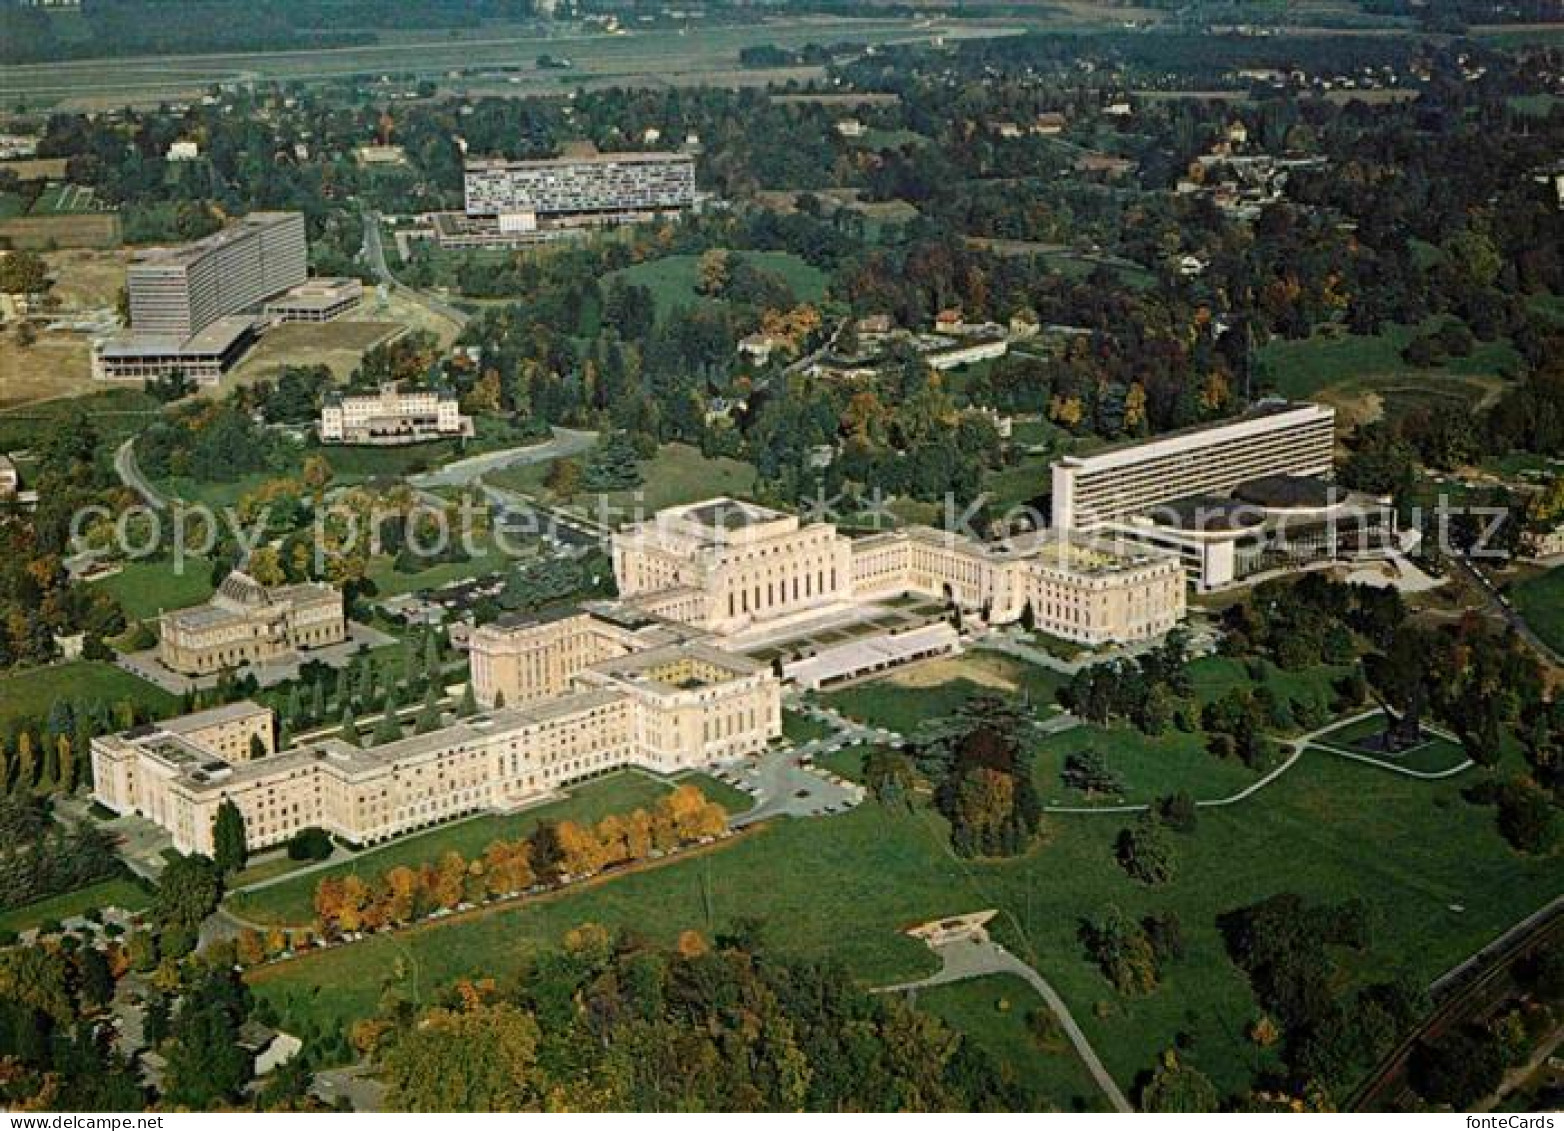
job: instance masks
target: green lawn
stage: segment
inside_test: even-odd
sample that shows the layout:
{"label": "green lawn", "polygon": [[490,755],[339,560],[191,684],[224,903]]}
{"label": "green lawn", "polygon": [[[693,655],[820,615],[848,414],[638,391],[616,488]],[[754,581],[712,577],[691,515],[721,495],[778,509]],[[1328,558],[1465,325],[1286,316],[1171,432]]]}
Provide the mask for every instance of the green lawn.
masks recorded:
{"label": "green lawn", "polygon": [[815,765],[851,781],[862,783],[864,779],[864,768],[865,760],[869,752],[880,747],[849,745],[828,753],[816,756],[813,760]]}
{"label": "green lawn", "polygon": [[33,203],[31,214],[35,216],[92,213],[106,210],[96,198],[96,194],[91,188],[66,182],[50,182]]}
{"label": "green lawn", "polygon": [[[614,279],[650,288],[654,297],[658,319],[664,319],[674,309],[717,300],[707,298],[698,292],[700,255],[671,255],[633,265],[605,276],[604,286]],[[817,302],[824,297],[828,283],[827,275],[797,256],[787,252],[741,250],[730,253],[761,269],[780,275],[788,284],[798,302]]]}
{"label": "green lawn", "polygon": [[[1261,1055],[1242,1035],[1256,1011],[1247,983],[1226,957],[1215,923],[1217,914],[1287,889],[1320,901],[1360,895],[1383,917],[1371,952],[1344,960],[1346,978],[1387,975],[1400,967],[1428,981],[1564,890],[1557,861],[1521,858],[1506,848],[1493,827],[1492,811],[1460,800],[1466,774],[1452,782],[1424,782],[1312,752],[1278,781],[1240,806],[1203,812],[1196,833],[1178,837],[1179,875],[1164,887],[1147,888],[1129,881],[1115,862],[1113,844],[1124,820],[1109,815],[1049,817],[1046,841],[1025,858],[999,862],[960,861],[948,853],[945,824],[926,808],[905,814],[869,804],[827,820],[778,821],[700,857],[450,924],[422,927],[268,968],[254,976],[257,993],[277,1006],[289,1029],[311,1020],[333,1026],[371,1013],[389,985],[424,1001],[452,978],[481,974],[503,979],[522,970],[531,955],[585,920],[623,927],[669,942],[684,928],[719,929],[740,916],[761,916],[773,946],[840,961],[865,984],[879,985],[921,976],[934,969],[933,954],[901,933],[909,925],[952,913],[999,908],[999,937],[1053,980],[1116,1077],[1127,1087],[1180,1032],[1187,1034],[1190,1058],[1226,1092],[1241,1089]],[[1180,913],[1189,951],[1150,997],[1123,1002],[1084,955],[1076,935],[1080,921],[1109,902],[1135,917],[1166,910]]]}
{"label": "green lawn", "polygon": [[900,673],[826,693],[822,700],[854,720],[906,733],[914,732],[921,721],[948,716],[971,695],[984,690],[1010,694],[1023,691],[1040,714],[1051,714],[1057,706],[1057,692],[1065,680],[1053,671],[992,653],[977,652],[935,663],[944,665],[949,678],[937,683],[925,678],[908,678]]}
{"label": "green lawn", "polygon": [[[1258,660],[1263,684],[1284,700],[1300,700],[1312,697],[1328,705],[1334,684],[1349,674],[1352,669],[1350,665],[1315,665],[1299,671],[1286,671],[1267,660]],[[1231,657],[1205,656],[1191,662],[1189,670],[1196,700],[1202,705],[1225,695],[1236,687],[1253,688],[1257,683],[1249,674],[1249,662]]]}
{"label": "green lawn", "polygon": [[1556,567],[1511,587],[1509,595],[1534,632],[1556,651],[1564,652],[1564,568]]}
{"label": "green lawn", "polygon": [[1030,1090],[1040,1106],[1062,1111],[1109,1111],[1100,1089],[1060,1031],[1057,1046],[1041,1049],[1027,1027],[1027,1017],[1034,1011],[1048,1011],[1045,1004],[1033,988],[1018,976],[1002,973],[920,990],[913,999],[920,1010],[936,1015],[990,1055],[1003,1073]]}
{"label": "green lawn", "polygon": [[675,775],[674,780],[677,785],[689,784],[696,786],[710,800],[722,805],[731,817],[746,812],[754,806],[754,799],[751,795],[704,772],[695,771]]}
{"label": "green lawn", "polygon": [[111,389],[85,395],[23,405],[0,412],[0,451],[26,450],[36,445],[41,430],[68,419],[78,411],[86,416],[104,448],[142,430],[159,415],[160,407],[156,399],[138,389]]}
{"label": "green lawn", "polygon": [[997,512],[1003,512],[1024,505],[1049,493],[1052,456],[1045,454],[1032,455],[1027,454],[1014,464],[987,472],[983,481],[983,490],[991,496],[990,507]]}
{"label": "green lawn", "polygon": [[378,597],[388,597],[429,589],[508,570],[524,559],[507,554],[499,545],[479,543],[476,539],[473,547],[481,552],[465,561],[442,562],[413,573],[404,573],[395,569],[394,558],[387,556],[372,558],[366,573],[367,577],[375,584]]}
{"label": "green lawn", "polygon": [[788,740],[796,744],[803,744],[828,736],[832,733],[832,728],[811,716],[792,710],[783,710],[783,733]]}
{"label": "green lawn", "polygon": [[206,601],[212,594],[211,563],[204,559],[192,558],[184,561],[177,570],[173,561],[157,560],[126,562],[119,573],[91,584],[115,597],[129,620],[154,619],[160,612],[184,608]]}
{"label": "green lawn", "polygon": [[111,704],[127,699],[146,712],[162,718],[172,714],[178,705],[177,699],[161,689],[106,662],[82,660],[14,672],[0,677],[0,720],[24,719],[39,720],[46,718],[55,700],[80,701],[102,700]]}
{"label": "green lawn", "polygon": [[[1452,378],[1488,377],[1516,372],[1521,361],[1508,341],[1478,342],[1470,357],[1450,359],[1445,366],[1424,370],[1408,365],[1399,354],[1417,332],[1412,326],[1396,325],[1375,336],[1318,334],[1305,340],[1274,339],[1259,350],[1257,357],[1275,392],[1290,398],[1309,397],[1328,387],[1341,385],[1350,390],[1364,389],[1394,396],[1402,385],[1424,396],[1471,397],[1473,386]],[[1436,319],[1427,326],[1431,330],[1440,324]]]}
{"label": "green lawn", "polygon": [[80,915],[89,910],[116,907],[133,912],[145,909],[150,904],[150,895],[140,883],[128,878],[114,878],[96,883],[76,891],[65,893],[0,913],[0,931],[22,931],[34,928],[45,922],[62,920]]}
{"label": "green lawn", "polygon": [[246,886],[278,878],[308,866],[313,862],[307,860],[301,861],[291,859],[284,851],[259,862],[251,862],[241,871],[228,880],[226,886],[228,890],[237,890]]}
{"label": "green lawn", "polygon": [[[660,509],[718,496],[747,497],[753,494],[757,475],[753,465],[725,457],[708,459],[696,448],[683,444],[664,445],[653,459],[638,463],[644,482],[637,489],[611,492],[600,497],[606,500],[610,522],[634,521]],[[514,467],[486,475],[486,480],[500,487],[539,497],[547,497],[544,481],[548,472],[549,462]],[[599,518],[603,512],[597,495],[581,492],[564,507]]]}
{"label": "green lawn", "polygon": [[[1198,800],[1216,800],[1239,792],[1260,776],[1236,759],[1219,759],[1206,750],[1204,735],[1170,730],[1158,736],[1147,736],[1127,725],[1102,726],[1084,725],[1044,739],[1036,748],[1033,772],[1039,795],[1046,805],[1083,805],[1144,804],[1182,789]],[[1059,775],[1069,755],[1094,750],[1125,783],[1122,795],[1087,797],[1064,786]]]}
{"label": "green lawn", "polygon": [[[240,893],[231,900],[233,908],[246,918],[265,923],[305,924],[313,919],[313,892],[322,877],[358,874],[371,878],[399,865],[417,866],[437,859],[451,849],[471,859],[477,857],[496,839],[514,839],[527,835],[542,819],[596,821],[609,814],[622,814],[651,805],[671,789],[666,781],[638,771],[626,770],[574,786],[566,798],[513,814],[479,816],[394,841],[358,854],[351,861],[252,893]],[[750,808],[749,796],[700,774],[680,779],[710,791],[707,796],[737,812]]]}

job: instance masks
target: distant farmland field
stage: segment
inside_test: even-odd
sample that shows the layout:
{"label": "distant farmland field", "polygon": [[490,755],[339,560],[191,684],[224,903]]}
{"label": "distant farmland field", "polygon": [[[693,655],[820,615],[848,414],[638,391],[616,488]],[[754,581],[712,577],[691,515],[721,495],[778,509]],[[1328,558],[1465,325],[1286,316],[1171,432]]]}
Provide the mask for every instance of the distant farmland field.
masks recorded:
{"label": "distant farmland field", "polygon": [[69,214],[38,214],[15,216],[0,222],[0,238],[9,239],[14,247],[25,250],[43,250],[51,248],[115,248],[121,244],[121,228],[118,214],[111,212],[96,212]]}
{"label": "distant farmland field", "polygon": [[527,93],[526,84],[559,90],[561,72],[537,69],[534,60],[542,53],[569,58],[572,86],[607,77],[626,84],[666,85],[673,75],[685,79],[703,72],[733,72],[741,48],[769,43],[790,49],[823,42],[899,43],[1019,34],[1031,20],[982,21],[952,20],[921,28],[908,18],[792,17],[737,26],[696,27],[687,34],[675,29],[656,29],[619,35],[591,34],[540,35],[530,27],[494,27],[456,37],[433,32],[391,37],[374,44],[347,48],[72,61],[6,67],[0,78],[0,98],[10,105],[20,100],[88,109],[195,96],[213,84],[248,81],[311,80],[378,74],[444,79],[452,72],[473,72],[489,68],[518,79],[518,93]]}

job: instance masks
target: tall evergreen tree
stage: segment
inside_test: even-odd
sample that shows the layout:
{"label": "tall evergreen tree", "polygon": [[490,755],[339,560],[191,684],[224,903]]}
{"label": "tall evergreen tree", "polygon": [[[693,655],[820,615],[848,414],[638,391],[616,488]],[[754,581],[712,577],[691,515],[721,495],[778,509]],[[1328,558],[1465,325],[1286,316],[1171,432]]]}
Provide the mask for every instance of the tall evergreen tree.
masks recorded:
{"label": "tall evergreen tree", "polygon": [[219,806],[214,818],[213,829],[214,860],[220,872],[226,876],[236,873],[244,867],[248,856],[246,827],[243,816],[233,801],[225,799]]}

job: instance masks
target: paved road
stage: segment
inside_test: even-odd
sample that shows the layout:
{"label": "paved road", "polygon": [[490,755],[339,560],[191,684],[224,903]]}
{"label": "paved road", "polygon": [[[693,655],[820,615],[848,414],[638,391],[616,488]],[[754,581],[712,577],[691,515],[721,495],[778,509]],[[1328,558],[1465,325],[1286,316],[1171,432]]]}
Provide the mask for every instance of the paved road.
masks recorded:
{"label": "paved road", "polygon": [[378,279],[389,288],[438,315],[452,321],[460,328],[465,327],[471,318],[466,312],[428,293],[405,285],[396,278],[386,261],[380,225],[380,215],[375,212],[364,212],[363,217],[363,257]]}
{"label": "paved road", "polygon": [[377,1112],[382,1110],[386,1088],[373,1074],[373,1067],[366,1063],[316,1072],[310,1091],[317,1097],[330,1105],[346,1098],[354,1112]]}
{"label": "paved road", "polygon": [[168,508],[169,502],[142,474],[136,459],[134,448],[134,437],[124,441],[115,452],[114,466],[117,476],[124,485],[137,493],[151,509],[160,511]]}
{"label": "paved road", "polygon": [[1564,658],[1536,634],[1525,619],[1499,591],[1488,576],[1467,557],[1456,554],[1453,560],[1471,577],[1485,597],[1490,613],[1503,620],[1516,631],[1518,635],[1549,663],[1556,666],[1564,666]]}
{"label": "paved road", "polygon": [[1117,1112],[1132,1113],[1134,1108],[1095,1052],[1061,996],[1034,968],[989,938],[980,927],[972,932],[941,944],[931,946],[942,961],[942,970],[924,979],[881,988],[876,992],[895,992],[912,990],[991,975],[1006,974],[1019,976],[1035,989],[1058,1019],[1066,1035],[1097,1084]]}
{"label": "paved road", "polygon": [[461,487],[471,485],[487,473],[514,466],[521,466],[580,454],[590,449],[597,439],[596,432],[556,428],[551,439],[539,443],[480,454],[456,461],[438,469],[409,477],[408,482],[416,488]]}

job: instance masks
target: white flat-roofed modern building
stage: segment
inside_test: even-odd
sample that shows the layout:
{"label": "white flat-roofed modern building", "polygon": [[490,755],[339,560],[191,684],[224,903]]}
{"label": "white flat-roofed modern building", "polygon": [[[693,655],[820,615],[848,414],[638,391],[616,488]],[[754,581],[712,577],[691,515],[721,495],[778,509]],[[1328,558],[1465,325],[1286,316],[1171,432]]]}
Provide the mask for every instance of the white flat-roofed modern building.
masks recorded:
{"label": "white flat-roofed modern building", "polygon": [[266,299],[305,282],[307,275],[307,245],[303,216],[299,213],[253,213],[206,237],[178,247],[152,249],[136,254],[127,271],[131,324],[138,333],[190,337],[219,318],[258,306]]}
{"label": "white flat-roofed modern building", "polygon": [[286,322],[304,322],[317,323],[330,321],[355,308],[363,300],[363,284],[356,278],[314,278],[294,287],[267,302],[263,312],[267,317]]}
{"label": "white flat-roofed modern building", "polygon": [[131,329],[94,346],[92,361],[94,378],[109,381],[139,381],[181,373],[200,384],[214,384],[244,352],[253,337],[255,315],[267,299],[304,284],[307,277],[307,239],[301,213],[255,212],[204,238],[176,247],[150,249],[135,254],[126,272]]}
{"label": "white flat-roofed modern building", "polygon": [[1212,591],[1260,574],[1324,562],[1386,555],[1395,544],[1395,509],[1386,501],[1337,488],[1332,482],[1336,413],[1326,405],[1268,402],[1243,417],[1058,461],[1052,468],[1052,519],[1055,529],[1085,531],[1105,539],[1179,555],[1195,588]]}
{"label": "white flat-roofed modern building", "polygon": [[465,171],[465,200],[467,216],[514,217],[548,217],[593,214],[654,213],[687,209],[695,203],[694,158],[688,154],[665,152],[639,152],[515,161],[495,160],[470,162]]}
{"label": "white flat-roofed modern building", "polygon": [[1230,422],[1189,429],[1140,443],[1118,446],[1084,456],[1067,456],[1052,466],[1052,526],[1061,530],[1086,529],[1149,511],[1161,505],[1196,496],[1225,494],[1247,481],[1273,475],[1330,477],[1333,469],[1335,410],[1316,404],[1263,406],[1250,415]]}

